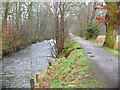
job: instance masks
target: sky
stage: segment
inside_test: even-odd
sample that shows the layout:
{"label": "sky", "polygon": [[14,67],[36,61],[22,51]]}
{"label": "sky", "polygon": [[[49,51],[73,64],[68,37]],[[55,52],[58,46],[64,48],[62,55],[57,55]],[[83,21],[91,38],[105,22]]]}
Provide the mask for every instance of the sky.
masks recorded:
{"label": "sky", "polygon": [[[32,2],[30,1],[35,2],[50,2],[54,0],[0,0],[3,2],[8,2],[6,1],[14,2],[12,1],[25,2]],[[96,0],[55,0],[53,1],[57,1],[60,2],[58,1],[67,2],[72,2],[70,1],[75,2],[85,2],[83,1],[88,2],[94,2]],[[113,2],[118,1],[116,2],[120,1],[120,0],[104,0],[109,2]],[[105,1],[103,0],[97,0],[100,1]]]}

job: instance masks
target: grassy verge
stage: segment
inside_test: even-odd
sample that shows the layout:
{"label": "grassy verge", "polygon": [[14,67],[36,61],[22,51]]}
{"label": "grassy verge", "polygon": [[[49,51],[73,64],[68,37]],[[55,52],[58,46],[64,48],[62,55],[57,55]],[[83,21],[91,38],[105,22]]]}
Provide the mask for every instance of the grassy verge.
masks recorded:
{"label": "grassy verge", "polygon": [[[87,72],[88,69],[90,69],[89,64],[86,63],[91,59],[88,59],[86,55],[84,50],[82,48],[80,44],[76,42],[72,39],[71,39],[68,45],[67,43],[64,48],[62,53],[60,55],[61,57],[60,58],[56,60],[56,62],[53,66],[49,66],[46,73],[40,78],[38,83],[36,87],[37,88],[95,88],[99,87],[100,83],[92,77],[90,73]],[[67,58],[63,57],[65,54],[69,52],[70,50],[71,52],[69,56]],[[71,51],[72,49],[74,51]]]}
{"label": "grassy verge", "polygon": [[[106,50],[107,50],[117,56],[120,56],[120,52],[118,50],[114,50],[110,48],[106,47],[102,47]],[[101,47],[103,46],[95,41],[90,40],[90,42],[95,44],[96,45],[100,47]]]}

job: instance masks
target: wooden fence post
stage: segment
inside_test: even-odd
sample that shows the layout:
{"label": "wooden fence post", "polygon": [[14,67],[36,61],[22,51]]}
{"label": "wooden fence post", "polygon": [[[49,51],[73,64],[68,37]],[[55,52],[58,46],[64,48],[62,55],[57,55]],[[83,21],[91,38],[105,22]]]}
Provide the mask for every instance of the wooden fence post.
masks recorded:
{"label": "wooden fence post", "polygon": [[36,80],[38,84],[39,74],[40,73],[36,73]]}
{"label": "wooden fence post", "polygon": [[34,78],[32,78],[34,77],[30,78],[30,82],[31,88],[35,88]]}

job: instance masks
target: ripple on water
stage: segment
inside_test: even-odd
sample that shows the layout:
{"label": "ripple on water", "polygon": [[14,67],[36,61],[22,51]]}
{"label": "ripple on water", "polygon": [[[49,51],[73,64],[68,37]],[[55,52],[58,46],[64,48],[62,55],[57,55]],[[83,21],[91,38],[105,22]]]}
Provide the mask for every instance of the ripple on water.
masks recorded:
{"label": "ripple on water", "polygon": [[[50,47],[48,42],[49,42],[53,45],[54,44],[52,44],[53,40],[46,40],[44,41],[39,43],[33,44],[30,46],[26,48],[25,49],[18,52],[13,53],[5,57],[4,57],[2,65],[3,67],[3,73],[6,73],[6,75],[4,75],[3,80],[3,88],[29,88],[30,86],[29,79],[30,81],[31,73],[31,59],[32,61],[32,67],[33,77],[35,77],[35,74],[39,72],[41,72],[41,74],[43,74],[48,65],[47,58],[52,59],[48,57],[42,57],[45,56],[50,56]],[[53,64],[55,60],[53,58],[52,60]]]}

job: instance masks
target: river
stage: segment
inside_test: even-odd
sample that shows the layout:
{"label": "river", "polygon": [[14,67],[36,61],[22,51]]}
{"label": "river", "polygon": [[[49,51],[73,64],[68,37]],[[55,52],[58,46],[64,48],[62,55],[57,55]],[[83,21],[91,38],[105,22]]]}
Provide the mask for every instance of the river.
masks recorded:
{"label": "river", "polygon": [[30,88],[30,78],[33,77],[35,78],[36,73],[41,72],[41,74],[44,74],[45,69],[48,67],[48,63],[47,59],[50,59],[52,62],[53,64],[55,61],[56,60],[50,57],[46,57],[46,56],[50,56],[51,54],[51,47],[49,43],[47,42],[50,42],[54,46],[52,38],[51,40],[46,40],[35,44],[31,44],[33,45],[27,47],[24,49],[14,53],[12,53],[4,57],[2,61],[2,69],[3,77],[2,88]]}

